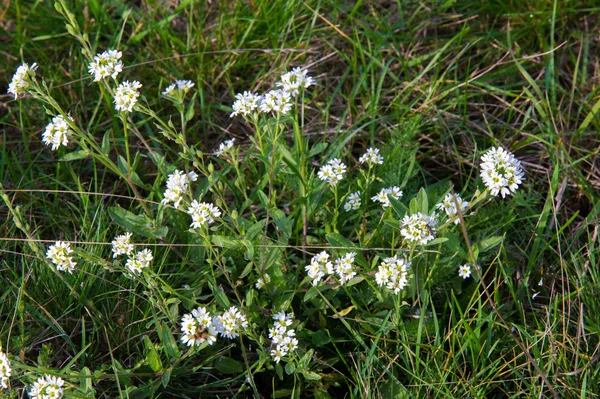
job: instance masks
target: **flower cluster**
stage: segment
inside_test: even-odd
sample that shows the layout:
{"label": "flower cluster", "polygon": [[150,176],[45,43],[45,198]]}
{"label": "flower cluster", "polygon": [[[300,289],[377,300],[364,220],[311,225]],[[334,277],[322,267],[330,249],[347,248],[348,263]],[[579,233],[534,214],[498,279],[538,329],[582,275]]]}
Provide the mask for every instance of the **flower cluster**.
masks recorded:
{"label": "flower cluster", "polygon": [[195,84],[189,80],[177,80],[167,87],[162,93],[163,95],[178,98],[182,98]]}
{"label": "flower cluster", "polygon": [[359,158],[359,163],[363,164],[368,163],[370,167],[371,166],[377,164],[383,164],[383,158],[379,153],[379,149],[375,148],[371,148],[367,149],[366,153]]}
{"label": "flower cluster", "polygon": [[137,102],[140,94],[139,90],[142,86],[141,82],[135,81],[131,82],[127,81],[123,81],[117,88],[114,100],[116,110],[124,112],[132,112],[133,108]]}
{"label": "flower cluster", "polygon": [[[58,115],[53,118],[51,123],[47,125],[45,131],[43,135],[43,140],[44,144],[52,146],[52,150],[55,150],[62,145],[66,146],[68,143],[68,139],[72,136],[73,132],[70,127],[68,122],[62,115]],[[71,121],[73,121],[73,118],[69,116],[66,117]]]}
{"label": "flower cluster", "polygon": [[298,341],[295,337],[295,330],[291,327],[293,323],[294,315],[293,313],[286,314],[283,310],[273,316],[274,324],[269,330],[269,336],[275,348],[271,350],[271,355],[276,363],[280,362],[282,357],[284,357],[290,353],[294,352],[298,346]]}
{"label": "flower cluster", "polygon": [[243,94],[241,93],[236,94],[236,101],[234,102],[232,107],[234,112],[231,113],[230,117],[236,116],[240,114],[244,116],[248,116],[259,108],[259,104],[261,100],[261,96],[257,94],[254,94],[246,90]]}
{"label": "flower cluster", "polygon": [[210,224],[214,222],[214,219],[220,216],[221,212],[218,207],[210,203],[201,203],[196,200],[194,200],[190,205],[187,212],[192,218],[191,228],[199,228],[206,224]]}
{"label": "flower cluster", "polygon": [[267,113],[269,112],[280,113],[284,115],[290,111],[292,107],[291,100],[291,96],[289,92],[282,90],[277,89],[275,90],[271,90],[261,97],[260,104],[260,108],[262,112]]}
{"label": "flower cluster", "polygon": [[387,208],[390,204],[389,197],[391,197],[395,199],[399,199],[404,193],[396,186],[387,188],[383,188],[377,195],[372,197],[372,201],[379,202],[382,204],[383,208]]}
{"label": "flower cluster", "polygon": [[219,157],[230,150],[233,146],[234,144],[235,138],[232,138],[232,139],[224,141],[225,142],[221,143],[217,151],[213,152],[215,156]]}
{"label": "flower cluster", "polygon": [[311,263],[305,267],[307,274],[312,280],[312,285],[315,286],[320,282],[323,277],[328,274],[330,275],[337,274],[341,284],[344,284],[354,277],[356,273],[353,269],[353,264],[356,256],[355,252],[348,253],[332,262],[329,259],[329,253],[322,251],[311,259]]}
{"label": "flower cluster", "polygon": [[[451,218],[457,215],[457,209],[456,205],[458,204],[458,208],[461,212],[461,214],[468,208],[469,203],[461,198],[459,194],[452,195],[452,193],[448,193],[442,202],[435,207],[442,209],[446,212],[447,216]],[[454,221],[455,224],[458,224],[460,220],[457,217]]]}
{"label": "flower cluster", "polygon": [[344,206],[345,211],[350,211],[359,209],[361,205],[360,191],[358,191],[353,193],[349,194],[346,202]]}
{"label": "flower cluster", "polygon": [[175,208],[178,208],[186,192],[191,181],[196,181],[198,176],[196,173],[192,172],[186,173],[175,169],[175,172],[168,176],[167,183],[167,188],[165,191],[163,200],[160,202],[167,205],[170,201],[174,204]]}
{"label": "flower cluster", "polygon": [[125,265],[133,274],[137,274],[139,275],[142,271],[142,269],[149,267],[150,263],[153,259],[153,255],[150,249],[144,249],[139,251],[134,255],[130,253]]}
{"label": "flower cluster", "polygon": [[13,94],[16,100],[20,96],[25,94],[30,86],[32,81],[35,77],[35,71],[37,68],[37,64],[33,63],[30,67],[26,62],[20,66],[18,68],[13,77],[8,89],[8,93]]}
{"label": "flower cluster", "polygon": [[405,215],[401,223],[401,229],[400,234],[407,240],[414,243],[418,243],[424,245],[435,238],[436,231],[435,227],[437,223],[435,218],[419,212],[419,213],[410,216]]}
{"label": "flower cluster", "polygon": [[96,82],[111,75],[114,80],[123,69],[123,65],[120,59],[122,56],[122,52],[115,50],[109,50],[99,54],[94,57],[94,61],[89,64],[88,70],[90,74],[94,75],[94,81]]}
{"label": "flower cluster", "polygon": [[338,182],[342,180],[343,177],[346,172],[346,165],[336,158],[330,161],[325,165],[322,166],[319,171],[318,174],[319,179],[325,181],[332,186],[336,186]]}
{"label": "flower cluster", "polygon": [[341,284],[344,284],[354,277],[356,273],[353,269],[353,265],[356,255],[355,251],[350,253],[348,253],[342,257],[335,260],[334,267],[335,271],[339,278]]}
{"label": "flower cluster", "polygon": [[129,255],[134,251],[134,246],[131,242],[132,233],[128,232],[124,234],[118,236],[112,241],[112,245],[113,259],[120,255]]}
{"label": "flower cluster", "polygon": [[216,342],[218,330],[217,331],[209,312],[204,307],[199,307],[188,314],[184,315],[181,321],[181,327],[182,335],[181,339],[183,343],[189,346],[200,345],[206,342],[210,345]]}
{"label": "flower cluster", "polygon": [[12,369],[10,361],[7,355],[2,351],[0,345],[0,386],[7,390],[8,386],[9,379],[12,373]]}
{"label": "flower cluster", "polygon": [[232,339],[236,338],[243,329],[249,327],[245,316],[240,312],[238,308],[232,306],[230,309],[225,312],[219,317],[218,316],[217,330],[221,335],[227,338]]}
{"label": "flower cluster", "polygon": [[51,260],[56,266],[57,270],[63,271],[67,271],[71,274],[75,268],[76,264],[70,255],[74,251],[70,248],[70,244],[67,242],[57,241],[55,244],[50,246],[46,253],[47,258]]}
{"label": "flower cluster", "polygon": [[29,397],[32,399],[60,399],[63,395],[63,390],[64,380],[59,377],[49,376],[51,375],[45,375],[44,377],[40,377],[30,388],[29,393]]}
{"label": "flower cluster", "polygon": [[270,283],[271,279],[270,275],[266,273],[264,273],[262,277],[259,277],[255,285],[256,288],[258,289],[262,289],[266,284]]}
{"label": "flower cluster", "polygon": [[459,267],[459,276],[465,279],[471,276],[471,268],[469,265],[465,264]]}
{"label": "flower cluster", "polygon": [[315,79],[307,75],[307,70],[303,70],[297,67],[288,72],[281,76],[281,80],[275,85],[282,88],[284,91],[289,93],[292,97],[296,97],[299,93],[301,89],[307,88],[315,83]]}
{"label": "flower cluster", "polygon": [[379,286],[385,286],[396,294],[398,294],[408,283],[407,274],[408,276],[408,270],[411,264],[405,258],[396,256],[387,258],[382,261],[375,276],[376,282]]}
{"label": "flower cluster", "polygon": [[492,195],[496,196],[500,193],[504,199],[507,194],[514,193],[522,182],[523,178],[523,173],[519,160],[515,158],[513,154],[500,147],[490,149],[487,153],[482,156],[481,173],[484,183]]}

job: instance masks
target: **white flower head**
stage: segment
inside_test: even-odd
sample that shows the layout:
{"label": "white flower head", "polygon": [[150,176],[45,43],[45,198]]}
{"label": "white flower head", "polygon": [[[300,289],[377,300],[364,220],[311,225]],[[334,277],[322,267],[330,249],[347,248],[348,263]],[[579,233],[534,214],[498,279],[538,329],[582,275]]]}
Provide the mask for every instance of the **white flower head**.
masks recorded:
{"label": "white flower head", "polygon": [[[53,118],[51,123],[47,125],[45,131],[42,136],[44,144],[52,146],[51,150],[56,150],[62,145],[67,146],[69,138],[73,135],[74,131],[70,128],[69,123],[62,115],[58,115]],[[74,118],[67,116],[68,120],[72,122]]]}
{"label": "white flower head", "polygon": [[217,336],[217,331],[213,322],[214,318],[210,318],[210,314],[204,307],[198,307],[188,314],[184,315],[181,321],[181,328],[182,334],[181,339],[183,343],[189,346],[200,345],[205,342],[211,345],[216,342]]}
{"label": "white flower head", "polygon": [[142,269],[149,267],[151,262],[153,259],[153,255],[150,249],[144,249],[139,251],[134,255],[130,255],[126,263],[126,267],[134,274],[139,275],[142,271]]}
{"label": "white flower head", "polygon": [[235,140],[235,138],[232,138],[232,139],[224,141],[225,142],[221,143],[217,151],[214,152],[214,155],[218,157],[222,156],[223,154],[228,152],[233,148]]}
{"label": "white flower head", "polygon": [[358,191],[353,193],[349,194],[346,202],[344,206],[345,211],[350,212],[348,211],[358,210],[361,206],[361,204],[360,191]]}
{"label": "white flower head", "polygon": [[266,284],[270,283],[271,279],[270,275],[266,273],[264,273],[263,276],[259,277],[255,285],[256,288],[258,289],[262,289]]}
{"label": "white flower head", "polygon": [[67,242],[58,241],[54,244],[49,247],[46,255],[48,259],[50,259],[52,263],[56,265],[56,269],[60,271],[66,271],[72,273],[75,268],[76,264],[70,255],[74,251],[70,248],[70,244]]}
{"label": "white flower head", "polygon": [[379,149],[375,148],[371,148],[367,149],[366,153],[359,158],[359,163],[363,164],[366,163],[370,166],[377,164],[383,164],[383,158],[379,153]]}
{"label": "white flower head", "polygon": [[465,279],[471,276],[471,268],[469,265],[465,264],[461,266],[459,268],[459,273],[458,271],[459,276]]}
{"label": "white flower head", "polygon": [[215,219],[219,217],[221,213],[220,209],[214,205],[210,203],[201,203],[196,200],[194,200],[190,205],[187,212],[192,218],[191,228],[199,228],[205,224],[207,225],[213,223]]}
{"label": "white flower head", "polygon": [[194,83],[189,80],[177,80],[167,87],[162,93],[164,96],[173,97],[178,99],[182,99],[189,91],[193,86],[194,88]]}
{"label": "white flower head", "polygon": [[323,250],[322,252],[312,258],[311,263],[305,267],[308,276],[313,280],[311,285],[316,286],[323,277],[327,274],[334,274],[334,268],[333,264],[329,259],[329,254]]}
{"label": "white flower head", "polygon": [[14,95],[15,99],[27,93],[33,79],[35,79],[35,71],[37,68],[37,64],[33,63],[30,67],[27,63],[24,63],[18,67],[17,70],[13,76],[11,83],[9,84],[8,93]]}
{"label": "white flower head", "polygon": [[269,337],[272,341],[272,345],[276,346],[271,351],[271,355],[276,363],[280,362],[282,358],[296,350],[299,342],[295,337],[296,333],[292,327],[294,319],[294,314],[290,313],[286,314],[284,311],[280,311],[273,316],[274,324],[269,330]]}
{"label": "white flower head", "polygon": [[412,243],[418,243],[424,245],[435,238],[436,231],[435,227],[437,223],[434,218],[420,212],[411,216],[406,215],[401,222],[401,229],[400,234],[408,241]]}
{"label": "white flower head", "polygon": [[325,165],[322,166],[317,174],[320,179],[326,182],[333,187],[337,185],[338,182],[342,180],[346,171],[346,165],[341,162],[341,160],[336,158],[330,161]]}
{"label": "white flower head", "polygon": [[496,196],[500,193],[504,199],[507,194],[513,194],[522,182],[524,174],[522,170],[520,161],[510,152],[500,147],[494,147],[481,157],[481,175],[484,183],[492,195]]}
{"label": "white flower head", "polygon": [[248,324],[246,318],[240,311],[238,308],[232,306],[218,318],[218,331],[221,335],[230,339],[233,339],[239,336],[243,329],[247,328]]}
{"label": "white flower head", "polygon": [[281,81],[277,82],[277,86],[282,88],[286,92],[290,93],[291,97],[296,97],[299,93],[301,89],[307,88],[315,83],[314,79],[307,75],[307,70],[297,67],[288,72],[281,76]]}
{"label": "white flower head", "polygon": [[179,208],[181,202],[185,194],[187,193],[190,182],[197,180],[198,175],[194,172],[185,173],[184,171],[175,170],[172,174],[168,176],[167,183],[167,188],[164,194],[164,199],[160,202],[163,204],[173,203],[175,208]]}
{"label": "white flower head", "polygon": [[8,390],[8,383],[12,373],[12,369],[10,360],[9,360],[7,355],[3,351],[0,345],[0,387]]}
{"label": "white flower head", "polygon": [[347,254],[340,258],[336,259],[335,264],[335,271],[339,278],[342,285],[352,279],[357,273],[353,270],[353,265],[356,255],[355,251]]}
{"label": "white flower head", "polygon": [[407,275],[408,277],[408,270],[411,264],[404,257],[400,257],[396,256],[384,259],[380,265],[375,276],[376,283],[381,286],[385,286],[396,294],[397,294],[407,286],[408,282]]}
{"label": "white flower head", "polygon": [[389,197],[391,197],[395,199],[399,199],[404,193],[396,186],[387,188],[383,188],[377,195],[372,197],[372,201],[379,202],[382,204],[383,208],[387,208],[390,204]]}
{"label": "white flower head", "polygon": [[[461,214],[468,208],[469,203],[461,198],[459,194],[455,194],[457,200],[451,193],[447,193],[444,199],[441,203],[435,206],[439,209],[443,209],[449,218],[455,217],[458,214],[456,205],[458,204],[458,209],[460,209]],[[457,224],[460,222],[459,218],[456,218],[453,223]]]}
{"label": "white flower head", "polygon": [[124,112],[132,112],[133,108],[137,102],[140,94],[139,90],[142,86],[141,82],[135,81],[131,82],[127,81],[123,81],[117,88],[114,100],[116,110]]}
{"label": "white flower head", "polygon": [[63,394],[63,390],[64,382],[60,377],[56,377],[48,375],[44,375],[46,376],[41,377],[36,380],[33,385],[29,387],[29,397],[32,399],[58,399],[62,398]]}
{"label": "white flower head", "polygon": [[120,255],[129,255],[134,251],[134,246],[131,242],[132,233],[128,232],[124,234],[118,236],[112,241],[112,245],[113,259]]}
{"label": "white flower head", "polygon": [[271,90],[264,95],[260,100],[260,109],[266,113],[270,112],[277,113],[285,115],[290,111],[292,107],[291,100],[291,96],[289,92],[282,90]]}
{"label": "white flower head", "polygon": [[100,81],[102,79],[111,76],[114,80],[123,69],[123,65],[120,60],[123,52],[115,50],[109,50],[95,56],[93,61],[89,64],[88,70],[94,77],[94,82]]}
{"label": "white flower head", "polygon": [[243,94],[241,93],[236,94],[236,101],[232,104],[233,111],[230,116],[231,117],[236,116],[240,114],[243,116],[248,116],[255,112],[259,112],[259,103],[261,100],[261,96],[257,94],[252,93],[246,90]]}

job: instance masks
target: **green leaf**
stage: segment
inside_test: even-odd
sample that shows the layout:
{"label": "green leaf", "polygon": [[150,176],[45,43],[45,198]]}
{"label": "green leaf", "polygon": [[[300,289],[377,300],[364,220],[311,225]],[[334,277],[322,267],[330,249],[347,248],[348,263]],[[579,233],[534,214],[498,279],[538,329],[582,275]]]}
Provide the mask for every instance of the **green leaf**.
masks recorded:
{"label": "green leaf", "polygon": [[331,289],[331,285],[325,285],[323,286],[312,286],[306,293],[304,297],[303,301],[306,302],[318,295],[320,291],[321,293]]}
{"label": "green leaf", "polygon": [[478,246],[481,253],[485,252],[495,247],[501,243],[503,242],[504,238],[503,236],[491,236],[493,237],[489,237],[478,243]]}
{"label": "green leaf", "polygon": [[269,200],[266,194],[261,190],[257,190],[257,193],[259,197],[259,199],[262,205],[266,208],[270,208]]}
{"label": "green leaf", "polygon": [[259,233],[263,232],[265,225],[266,221],[267,220],[263,219],[259,221],[250,226],[246,232],[245,238],[250,241],[252,241]]}
{"label": "green leaf", "polygon": [[394,198],[390,196],[388,196],[388,198],[392,207],[392,208],[397,215],[398,219],[402,219],[406,214],[408,210],[408,208],[399,200]]}
{"label": "green leaf", "polygon": [[329,233],[326,237],[328,241],[332,246],[345,248],[346,253],[351,251],[356,252],[357,255],[355,259],[356,263],[364,267],[368,267],[368,263],[364,257],[362,251],[358,250],[355,244],[339,233]]}
{"label": "green leaf", "polygon": [[229,300],[221,288],[216,287],[211,283],[209,283],[210,286],[214,296],[218,304],[223,308],[229,309],[230,305],[230,301]]}
{"label": "green leaf", "polygon": [[308,158],[311,158],[317,155],[322,152],[327,148],[328,144],[329,143],[323,142],[322,142],[313,146],[311,150],[309,151]]}
{"label": "green leaf", "polygon": [[324,331],[323,330],[319,330],[313,334],[312,339],[313,344],[318,347],[324,346],[330,342],[330,338],[328,334]]}
{"label": "green leaf", "polygon": [[318,374],[312,371],[308,370],[302,370],[302,373],[305,378],[310,381],[316,381],[321,379],[321,376]]}
{"label": "green leaf", "polygon": [[220,372],[224,374],[238,374],[242,372],[243,368],[242,363],[238,361],[228,357],[221,357],[216,360],[214,365],[216,369]]}
{"label": "green leaf", "polygon": [[241,273],[238,278],[241,279],[245,278],[252,270],[253,266],[253,262],[249,262]]}
{"label": "green leaf", "polygon": [[239,248],[242,244],[240,240],[221,235],[212,235],[211,237],[211,241],[213,244],[222,248],[233,249]]}
{"label": "green leaf", "polygon": [[90,156],[90,153],[86,150],[81,150],[77,151],[66,154],[58,160],[63,161],[67,162],[77,160],[84,159]]}
{"label": "green leaf", "polygon": [[159,337],[163,346],[167,352],[168,356],[172,358],[180,356],[180,351],[177,345],[177,342],[174,337],[170,329],[165,322],[157,323],[158,329]]}
{"label": "green leaf", "polygon": [[110,136],[111,132],[109,129],[104,135],[102,141],[101,147],[101,151],[106,155],[108,155],[110,152]]}
{"label": "green leaf", "polygon": [[120,207],[109,207],[108,212],[114,222],[120,226],[127,230],[147,237],[156,238],[161,238],[166,236],[168,232],[168,228],[165,226],[158,228],[154,228],[148,227],[146,220],[142,217],[134,214]]}
{"label": "green leaf", "polygon": [[430,246],[439,244],[448,241],[448,238],[446,237],[438,237],[433,240],[427,243],[426,246]]}
{"label": "green leaf", "polygon": [[149,340],[148,336],[144,336],[145,352],[146,360],[149,365],[153,371],[157,372],[162,370],[162,363],[160,359],[159,355],[154,344]]}
{"label": "green leaf", "polygon": [[417,197],[417,203],[421,213],[428,214],[429,212],[428,197],[426,192],[424,188],[421,188],[418,193],[416,199]]}
{"label": "green leaf", "polygon": [[284,213],[284,212],[279,209],[274,208],[276,209],[272,209],[271,214],[276,225],[282,233],[285,239],[286,243],[291,234],[293,221],[288,218]]}
{"label": "green leaf", "polygon": [[290,362],[286,364],[285,368],[285,372],[289,375],[293,374],[295,372],[296,368],[294,363],[292,362]]}
{"label": "green leaf", "polygon": [[126,177],[128,174],[128,172],[129,170],[127,162],[123,156],[119,155],[118,154],[117,159],[118,167],[122,174],[123,173]]}

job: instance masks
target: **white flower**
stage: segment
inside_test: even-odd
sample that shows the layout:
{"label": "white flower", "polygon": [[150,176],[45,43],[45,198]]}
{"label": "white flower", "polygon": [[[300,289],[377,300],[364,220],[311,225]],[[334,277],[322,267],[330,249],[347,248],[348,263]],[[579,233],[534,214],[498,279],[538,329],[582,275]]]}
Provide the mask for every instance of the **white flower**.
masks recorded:
{"label": "white flower", "polygon": [[387,188],[383,188],[377,195],[372,197],[373,201],[382,203],[383,208],[387,208],[390,204],[389,197],[391,197],[395,199],[399,199],[404,193],[396,186]]}
{"label": "white flower", "polygon": [[96,82],[111,75],[114,80],[123,69],[123,65],[120,59],[122,56],[122,52],[115,50],[109,50],[99,54],[94,57],[94,61],[89,64],[88,70],[90,74],[94,75],[94,81]]}
{"label": "white flower", "polygon": [[270,278],[269,274],[265,273],[261,278],[260,276],[255,285],[255,286],[257,289],[261,289],[262,288],[271,281],[271,276]]}
{"label": "white flower", "polygon": [[232,339],[238,337],[243,328],[247,328],[248,324],[246,318],[237,308],[232,306],[228,311],[224,312],[222,316],[219,317],[219,324],[218,332],[223,336]]}
{"label": "white flower", "polygon": [[412,264],[402,257],[395,256],[393,257],[384,259],[380,265],[376,274],[375,277],[377,284],[381,286],[385,286],[396,294],[398,294],[401,290],[405,288],[408,283],[407,277],[408,273],[408,268]]}
{"label": "white flower", "polygon": [[[439,204],[435,206],[440,209],[444,209],[447,215],[451,218],[457,215],[457,211],[456,204],[458,204],[461,214],[468,208],[469,203],[461,198],[459,194],[455,194],[456,198],[456,203],[454,197],[451,193],[447,193],[444,200]],[[457,224],[461,221],[457,217],[454,221],[455,224]]]}
{"label": "white flower", "polygon": [[116,110],[124,112],[132,112],[133,108],[137,102],[140,94],[139,90],[142,86],[141,82],[135,81],[131,82],[125,81],[117,87],[117,89],[114,100]]}
{"label": "white flower", "polygon": [[[62,145],[66,146],[68,144],[68,140],[72,135],[75,132],[70,128],[69,123],[62,115],[58,115],[53,118],[51,123],[47,125],[45,131],[43,135],[43,140],[44,144],[52,146],[52,150],[55,150]],[[71,121],[73,121],[73,118],[69,116],[66,117]]]}
{"label": "white flower", "polygon": [[217,151],[214,152],[214,155],[218,157],[227,152],[232,148],[234,144],[235,138],[232,138],[232,139],[224,141],[225,142],[221,143]]}
{"label": "white flower", "polygon": [[60,377],[56,377],[48,375],[43,376],[45,377],[40,377],[29,389],[29,397],[32,399],[58,399],[62,398],[64,381]]}
{"label": "white flower", "polygon": [[261,101],[261,96],[252,93],[246,90],[243,94],[241,93],[236,94],[236,101],[232,104],[233,111],[229,117],[237,116],[239,113],[243,116],[249,116],[253,111],[258,111],[259,105],[260,99]]}
{"label": "white flower", "polygon": [[274,361],[277,363],[290,352],[292,352],[296,350],[298,346],[298,341],[295,337],[295,330],[291,327],[293,323],[294,315],[293,313],[286,314],[283,310],[273,316],[274,324],[269,330],[269,337],[276,348],[270,351]]}
{"label": "white flower", "polygon": [[286,73],[281,77],[281,81],[276,84],[277,86],[282,88],[286,92],[290,93],[291,97],[295,97],[301,89],[307,88],[315,83],[314,79],[307,75],[307,70],[302,70],[301,68],[297,67]]}
{"label": "white flower", "polygon": [[150,267],[150,263],[153,259],[153,253],[148,249],[144,249],[141,251],[137,252],[134,256],[130,256],[126,262],[126,266],[132,273],[136,274],[140,274],[144,268]]}
{"label": "white flower", "polygon": [[360,208],[361,204],[360,191],[358,191],[348,195],[347,201],[344,205],[344,209],[347,211],[357,210]]}
{"label": "white flower", "polygon": [[76,264],[70,256],[67,256],[74,252],[70,247],[70,244],[66,242],[57,241],[54,245],[50,246],[47,252],[47,258],[51,260],[56,266],[57,270],[62,271],[66,271],[70,273],[75,269]]}
{"label": "white flower", "polygon": [[470,277],[471,273],[471,269],[469,265],[466,264],[459,267],[459,273],[458,273],[460,277],[463,277],[463,279]]}
{"label": "white flower", "polygon": [[175,170],[172,174],[168,176],[167,183],[167,188],[164,194],[164,199],[160,202],[167,205],[170,201],[174,204],[175,208],[178,208],[185,194],[187,193],[189,184],[192,181],[196,181],[198,176],[195,172],[186,173],[178,170]]}
{"label": "white flower", "polygon": [[343,177],[346,172],[346,165],[336,158],[330,161],[325,165],[320,168],[318,175],[319,179],[325,181],[332,186],[336,186],[338,182],[342,180]]}
{"label": "white flower", "polygon": [[347,254],[340,258],[336,259],[335,264],[335,271],[338,276],[340,280],[341,284],[344,284],[354,277],[356,273],[353,269],[353,265],[356,255],[355,251]]}
{"label": "white flower", "polygon": [[181,339],[183,343],[189,346],[200,345],[205,342],[211,345],[216,342],[217,336],[217,331],[213,322],[213,318],[210,317],[210,313],[206,311],[206,308],[198,307],[189,314],[184,315],[181,321],[181,328],[182,334]]}
{"label": "white flower", "polygon": [[436,231],[435,227],[437,223],[434,218],[422,213],[418,213],[410,216],[406,215],[401,222],[401,229],[400,234],[408,241],[424,245],[435,238]]}
{"label": "white flower", "polygon": [[131,243],[131,239],[132,233],[128,232],[124,234],[117,236],[112,242],[113,259],[120,255],[124,254],[128,255],[132,253],[134,249],[134,245]]}
{"label": "white flower", "polygon": [[329,255],[324,251],[323,251],[312,258],[311,263],[304,267],[309,277],[313,280],[311,285],[316,286],[321,279],[327,274],[334,274],[334,268],[332,262],[329,261]]}
{"label": "white flower", "polygon": [[8,385],[9,379],[12,373],[12,369],[10,360],[9,360],[7,355],[2,351],[0,345],[0,386],[5,389],[8,389]]}
{"label": "white flower", "polygon": [[369,164],[370,166],[374,164],[383,164],[383,158],[379,153],[379,149],[375,148],[370,148],[368,149],[367,149],[366,153],[359,158],[359,163],[364,164],[365,162]]}
{"label": "white flower", "polygon": [[504,199],[507,194],[514,193],[522,182],[524,176],[519,159],[515,158],[513,154],[500,147],[490,149],[487,153],[482,156],[481,171],[481,175],[484,183],[492,195],[496,196],[500,193]]}
{"label": "white flower", "polygon": [[30,67],[27,63],[23,63],[23,64],[19,66],[13,77],[8,89],[8,93],[13,94],[16,100],[20,96],[25,94],[30,86],[32,81],[35,77],[35,71],[37,68],[37,64],[33,63]]}
{"label": "white flower", "polygon": [[287,114],[292,108],[290,92],[289,94],[287,91],[281,90],[271,90],[262,97],[260,101],[260,108],[263,112],[267,113],[271,111],[275,113]]}
{"label": "white flower", "polygon": [[176,80],[173,84],[169,85],[162,93],[163,95],[168,96],[175,97],[179,96],[183,97],[195,84],[189,80]]}
{"label": "white flower", "polygon": [[200,203],[195,199],[190,205],[187,212],[192,217],[192,221],[191,228],[199,228],[205,224],[210,224],[214,222],[214,219],[220,216],[221,212],[219,208],[210,203]]}

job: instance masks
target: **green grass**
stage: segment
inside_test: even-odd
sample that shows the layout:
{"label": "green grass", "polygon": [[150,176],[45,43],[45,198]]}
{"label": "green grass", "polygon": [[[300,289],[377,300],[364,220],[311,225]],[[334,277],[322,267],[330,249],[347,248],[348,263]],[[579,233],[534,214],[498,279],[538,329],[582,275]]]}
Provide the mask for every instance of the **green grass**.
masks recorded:
{"label": "green grass", "polygon": [[[600,205],[598,28],[599,1],[427,1],[183,2],[98,0],[67,2],[80,27],[89,37],[92,55],[113,47],[123,51],[124,70],[118,78],[143,82],[141,102],[179,133],[183,115],[159,94],[176,78],[195,82],[183,112],[187,149],[163,135],[152,117],[139,111],[129,114],[127,142],[110,94],[90,79],[81,43],[67,31],[64,18],[50,1],[7,1],[0,22],[1,75],[7,84],[21,62],[39,63],[37,78],[47,84],[51,95],[105,153],[67,161],[60,158],[81,148],[77,138],[54,153],[41,142],[42,133],[57,111],[35,99],[0,95],[0,195],[0,344],[14,366],[9,388],[0,392],[0,397],[25,397],[25,388],[46,372],[64,378],[67,398],[313,397],[318,398],[508,398],[527,397],[594,398],[600,396],[600,275],[598,233]],[[372,276],[381,260],[402,247],[397,224],[405,210],[431,209],[451,186],[467,200],[484,187],[479,174],[480,155],[497,144],[515,153],[525,168],[525,182],[514,196],[483,199],[460,225],[439,233],[448,239],[414,254],[411,284],[399,297],[377,286]],[[287,122],[276,145],[266,140],[262,156],[253,125],[229,116],[236,92],[269,90],[282,73],[296,66],[307,67],[318,83],[306,91],[299,143],[292,122]],[[179,341],[181,316],[206,303],[214,313],[234,304],[244,310],[251,327],[240,339],[220,339],[214,346],[192,351]],[[385,160],[363,200],[363,213],[333,213],[335,197],[317,178],[318,168],[331,158],[341,158],[349,167],[339,195],[360,189],[358,158],[370,146],[380,148]],[[225,215],[205,237],[189,230],[189,216],[160,204],[168,175],[175,169],[193,169],[201,176],[192,186],[194,198],[217,204]],[[323,246],[336,257],[353,247],[364,280],[352,286],[323,285],[312,289],[303,268]],[[300,347],[295,358],[276,365],[268,355],[271,314],[282,309],[295,312]],[[110,241],[134,228],[134,241],[154,252],[152,268],[135,279],[124,272],[123,261],[113,261]],[[44,258],[48,246],[59,240],[72,241],[78,264],[73,274],[60,273]],[[365,199],[392,185],[400,186],[405,195],[382,216],[381,207]],[[239,164],[211,156],[222,140],[236,138]],[[472,261],[473,251],[482,273],[465,280],[456,276],[458,266]],[[267,270],[274,281],[264,290],[254,290],[255,281]],[[273,122],[263,130],[269,139],[274,133]]]}

